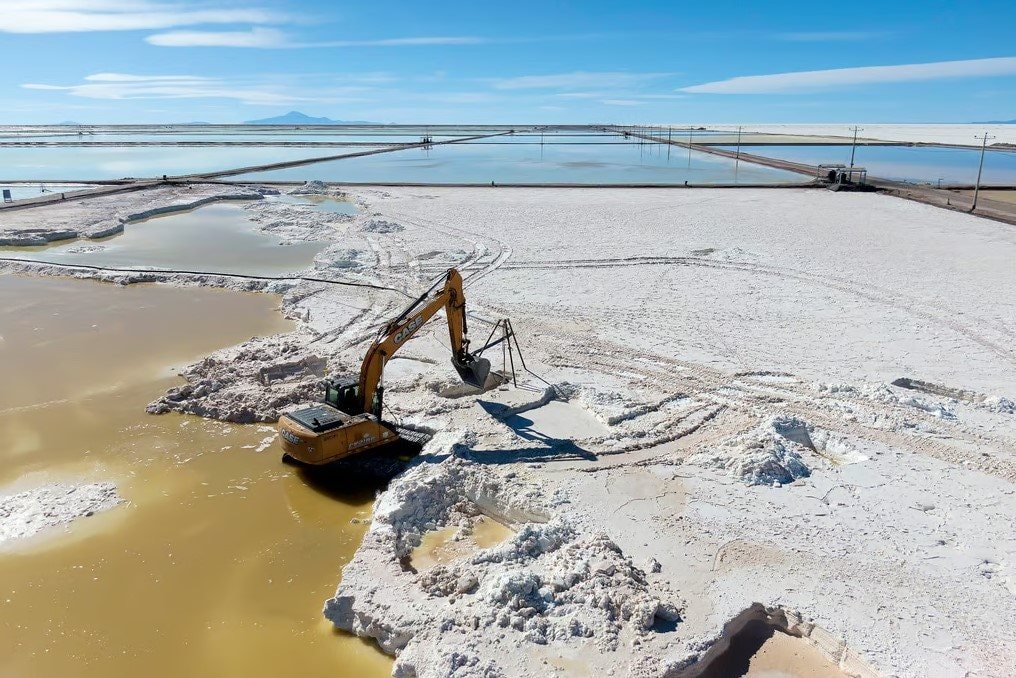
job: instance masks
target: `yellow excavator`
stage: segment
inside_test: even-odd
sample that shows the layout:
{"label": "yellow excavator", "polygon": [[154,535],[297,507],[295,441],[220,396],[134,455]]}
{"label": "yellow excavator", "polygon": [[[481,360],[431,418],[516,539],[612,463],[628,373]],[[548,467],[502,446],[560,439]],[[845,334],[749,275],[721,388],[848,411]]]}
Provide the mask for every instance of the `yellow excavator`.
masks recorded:
{"label": "yellow excavator", "polygon": [[464,383],[483,389],[490,371],[490,362],[469,352],[465,306],[461,276],[457,270],[451,268],[447,274],[398,316],[383,327],[366,352],[358,378],[352,375],[326,379],[324,402],[286,413],[280,418],[278,427],[286,461],[312,465],[326,464],[403,440],[419,442],[419,434],[382,420],[384,390],[381,380],[385,364],[433,316],[443,308],[447,319],[452,352],[452,363]]}

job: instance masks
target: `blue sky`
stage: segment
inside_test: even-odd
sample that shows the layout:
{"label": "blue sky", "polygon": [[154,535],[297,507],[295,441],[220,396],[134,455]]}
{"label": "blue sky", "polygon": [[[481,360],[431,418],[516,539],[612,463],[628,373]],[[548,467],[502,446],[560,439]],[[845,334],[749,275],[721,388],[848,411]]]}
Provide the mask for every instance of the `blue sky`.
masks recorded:
{"label": "blue sky", "polygon": [[297,110],[316,116],[386,122],[595,122],[644,123],[719,122],[955,122],[1016,118],[1016,2],[999,2],[761,3],[649,1],[637,2],[424,2],[292,0],[1,0],[0,9],[0,85],[4,102],[0,123],[109,122],[235,122]]}

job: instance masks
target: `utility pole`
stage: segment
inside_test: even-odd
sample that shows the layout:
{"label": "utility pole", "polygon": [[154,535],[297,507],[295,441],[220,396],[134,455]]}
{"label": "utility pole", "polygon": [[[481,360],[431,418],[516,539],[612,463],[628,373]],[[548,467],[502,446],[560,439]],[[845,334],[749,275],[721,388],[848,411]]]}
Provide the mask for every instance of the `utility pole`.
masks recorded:
{"label": "utility pole", "polygon": [[737,134],[737,145],[735,159],[735,183],[737,183],[737,179],[741,138],[742,127],[738,125]]}
{"label": "utility pole", "polygon": [[855,151],[856,147],[857,135],[859,131],[863,131],[863,129],[856,126],[852,128],[853,134],[853,139],[851,151],[850,168],[852,169],[854,166]]}
{"label": "utility pole", "polygon": [[977,177],[975,185],[973,200],[971,207],[969,211],[973,213],[976,208],[982,174],[984,160],[987,140],[996,138],[994,136],[990,136],[986,131],[981,137],[976,137],[974,138],[982,140],[982,146]]}
{"label": "utility pole", "polygon": [[692,127],[689,123],[688,136],[688,167],[690,170],[691,163],[692,141]]}

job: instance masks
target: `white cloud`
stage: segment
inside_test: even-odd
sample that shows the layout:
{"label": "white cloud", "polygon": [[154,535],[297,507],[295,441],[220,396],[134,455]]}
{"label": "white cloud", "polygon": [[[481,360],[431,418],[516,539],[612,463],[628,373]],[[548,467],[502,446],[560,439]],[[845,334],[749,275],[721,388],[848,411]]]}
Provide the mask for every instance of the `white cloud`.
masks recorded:
{"label": "white cloud", "polygon": [[232,7],[208,8],[206,3],[199,5],[189,2],[154,2],[145,0],[5,0],[0,8],[0,32],[15,33],[47,33],[160,29],[201,24],[226,24],[230,23],[261,24],[284,21],[286,17],[278,13],[254,7],[240,8]]}
{"label": "white cloud", "polygon": [[791,93],[857,85],[933,80],[940,79],[1008,75],[1016,74],[1016,57],[994,58],[901,65],[848,68],[738,77],[681,88],[679,91],[693,93],[746,94]]}
{"label": "white cloud", "polygon": [[853,42],[880,39],[892,34],[887,31],[814,31],[812,32],[789,32],[776,34],[776,39],[791,42]]}
{"label": "white cloud", "polygon": [[394,46],[420,46],[443,45],[466,45],[481,44],[487,42],[485,38],[466,36],[426,36],[422,37],[413,37],[365,40],[352,40],[332,41],[316,43],[305,43],[306,46],[327,47],[355,47]]}
{"label": "white cloud", "polygon": [[455,104],[479,104],[496,102],[501,100],[499,97],[486,92],[428,92],[411,95],[422,100],[431,100],[444,103]]}
{"label": "white cloud", "polygon": [[116,73],[100,73],[87,76],[83,79],[90,82],[120,82],[124,83],[139,82],[182,82],[205,81],[212,81],[212,79],[204,76],[182,75],[139,75]]}
{"label": "white cloud", "polygon": [[642,99],[657,99],[661,100],[674,99],[682,99],[689,98],[684,94],[641,94],[636,97]]}
{"label": "white cloud", "polygon": [[[628,91],[615,89],[610,91],[586,91],[564,92],[554,93],[554,97],[562,99],[597,99],[609,105],[638,105],[654,100],[672,100],[689,98],[687,94],[664,93],[643,93],[635,91]],[[617,103],[622,101],[632,103]]]}
{"label": "white cloud", "polygon": [[567,92],[560,92],[553,95],[557,97],[569,99],[594,99],[599,98],[608,97],[612,94],[607,91],[571,91]]}
{"label": "white cloud", "polygon": [[94,99],[117,100],[188,99],[229,99],[256,105],[284,105],[305,102],[324,102],[349,101],[372,88],[359,85],[324,87],[320,85],[294,88],[281,84],[244,80],[235,80],[187,75],[139,75],[115,73],[101,73],[88,76],[83,83],[72,85],[56,85],[37,83],[22,84],[22,88],[32,90],[63,91],[72,96]]}
{"label": "white cloud", "polygon": [[640,84],[669,75],[665,73],[594,72],[576,71],[571,73],[540,75],[530,75],[498,79],[493,81],[493,86],[497,89],[579,89],[593,87],[628,87]]}
{"label": "white cloud", "polygon": [[181,47],[233,47],[256,48],[275,48],[288,46],[287,36],[280,30],[269,28],[255,27],[248,31],[209,32],[203,31],[176,31],[151,35],[145,38],[146,42],[158,46]]}
{"label": "white cloud", "polygon": [[230,31],[222,32],[200,31],[174,31],[156,34],[146,37],[146,41],[153,45],[169,47],[227,47],[283,49],[318,48],[382,47],[452,45],[471,45],[485,42],[484,38],[464,36],[432,36],[410,37],[364,40],[341,40],[318,42],[306,42],[294,41],[282,31],[271,28],[255,27],[248,31]]}

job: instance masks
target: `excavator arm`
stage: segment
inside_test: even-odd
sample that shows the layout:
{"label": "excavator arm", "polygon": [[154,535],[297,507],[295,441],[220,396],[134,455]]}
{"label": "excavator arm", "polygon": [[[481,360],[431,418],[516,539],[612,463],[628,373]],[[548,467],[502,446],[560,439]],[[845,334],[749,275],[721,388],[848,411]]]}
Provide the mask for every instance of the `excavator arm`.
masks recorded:
{"label": "excavator arm", "polygon": [[450,269],[445,278],[443,286],[435,292],[439,282],[381,331],[366,353],[361,369],[359,384],[365,412],[374,410],[375,397],[379,395],[379,385],[385,365],[404,344],[418,332],[427,321],[443,308],[446,314],[452,351],[452,362],[464,382],[481,388],[485,382],[490,369],[490,361],[471,355],[468,350],[467,324],[461,274],[456,269]]}

